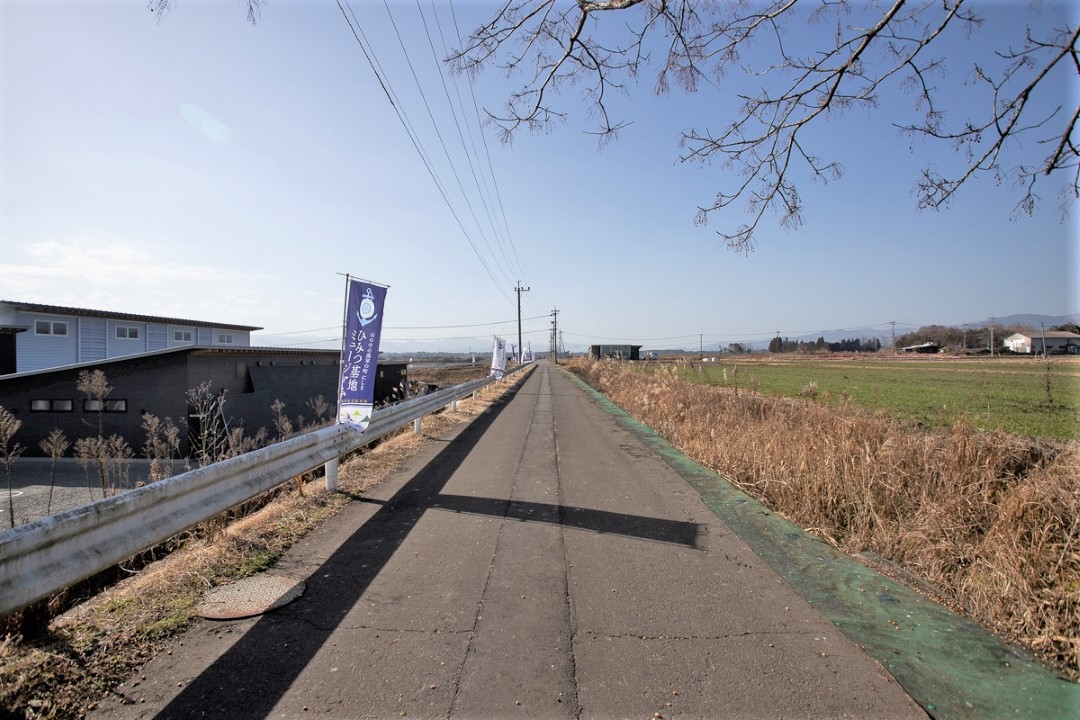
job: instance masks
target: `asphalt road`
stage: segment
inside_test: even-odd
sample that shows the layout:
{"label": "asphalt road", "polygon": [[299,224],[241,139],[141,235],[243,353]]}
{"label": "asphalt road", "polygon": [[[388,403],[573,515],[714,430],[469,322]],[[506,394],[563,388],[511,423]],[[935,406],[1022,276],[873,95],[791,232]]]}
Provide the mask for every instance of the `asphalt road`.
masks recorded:
{"label": "asphalt road", "polygon": [[709,510],[694,489],[557,368],[542,363],[516,392],[451,437],[430,445],[395,476],[295,547],[273,572],[306,576],[307,589],[297,601],[255,619],[200,622],[96,710],[96,718],[272,717],[615,718],[926,718],[893,679],[780,578]]}

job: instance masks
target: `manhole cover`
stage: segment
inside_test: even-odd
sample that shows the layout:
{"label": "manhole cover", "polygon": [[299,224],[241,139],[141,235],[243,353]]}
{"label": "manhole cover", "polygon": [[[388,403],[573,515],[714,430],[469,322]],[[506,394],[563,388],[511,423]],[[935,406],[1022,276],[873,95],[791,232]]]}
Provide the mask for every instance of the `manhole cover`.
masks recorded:
{"label": "manhole cover", "polygon": [[304,592],[305,584],[303,579],[282,575],[259,574],[234,583],[213,588],[196,608],[195,613],[204,618],[220,620],[237,619],[259,615],[292,602]]}

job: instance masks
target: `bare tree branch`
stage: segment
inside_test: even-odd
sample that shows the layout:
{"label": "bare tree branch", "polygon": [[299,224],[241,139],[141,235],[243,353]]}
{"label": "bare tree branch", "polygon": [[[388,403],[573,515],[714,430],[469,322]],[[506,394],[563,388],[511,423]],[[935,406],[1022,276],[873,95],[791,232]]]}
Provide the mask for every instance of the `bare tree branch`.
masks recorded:
{"label": "bare tree branch", "polygon": [[[252,25],[256,25],[261,16],[262,8],[269,0],[239,0],[247,5],[247,19]],[[158,15],[159,21],[165,17],[176,3],[176,0],[147,0],[147,8]]]}
{"label": "bare tree branch", "polygon": [[[961,174],[949,178],[927,168],[916,187],[918,207],[944,207],[966,181],[978,174],[988,173],[1002,181],[1008,172],[1000,166],[999,159],[1007,144],[1025,134],[1046,127],[1063,109],[1060,105],[1047,116],[1029,118],[1028,104],[1036,90],[1055,66],[1071,59],[1078,72],[1077,47],[1080,31],[1080,27],[1070,31],[1060,31],[1054,41],[1041,41],[1034,38],[1028,29],[1026,49],[998,54],[1009,63],[998,80],[993,79],[977,66],[975,70],[977,80],[990,86],[992,101],[985,120],[977,125],[968,121],[961,130],[945,131],[939,122],[899,127],[906,132],[948,141],[967,154],[968,164]],[[1079,164],[1075,136],[1080,110],[1079,106],[1067,121],[1059,138],[1053,134],[1037,141],[1042,144],[1057,140],[1056,148],[1037,165],[1022,165],[1011,172],[1015,182],[1024,188],[1024,193],[1016,208],[1017,213],[1033,214],[1038,202],[1035,187],[1040,176],[1049,176],[1058,171],[1073,169],[1072,197],[1080,197]],[[1033,73],[1027,82],[1010,93],[1013,82],[1024,70]],[[988,134],[993,139],[987,143],[983,141]],[[1045,57],[1046,50],[1053,53]],[[1045,58],[1040,66],[1039,58]]]}
{"label": "bare tree branch", "polygon": [[[855,107],[875,108],[887,82],[911,93],[921,121],[897,126],[904,133],[946,141],[962,153],[964,168],[948,178],[927,166],[916,186],[918,208],[941,208],[973,177],[987,173],[1023,186],[1020,208],[1032,213],[1038,199],[1034,189],[1041,178],[1072,171],[1070,197],[1077,197],[1078,163],[1076,129],[1078,108],[1061,126],[1061,108],[1045,117],[1031,118],[1030,98],[1047,82],[1046,77],[1061,62],[1071,60],[1078,75],[1077,28],[1058,31],[1051,40],[1036,40],[1030,33],[1023,51],[997,53],[1007,66],[995,82],[977,69],[992,91],[992,103],[981,119],[950,130],[933,78],[945,72],[945,58],[926,56],[947,30],[955,27],[972,34],[983,22],[962,0],[893,0],[868,27],[854,27],[849,19],[867,6],[854,7],[846,0],[818,0],[811,12],[796,11],[796,0],[766,0],[756,4],[707,0],[614,0],[509,0],[493,21],[475,30],[447,60],[455,69],[471,72],[495,63],[511,74],[530,62],[537,70],[511,98],[501,116],[490,115],[508,141],[522,125],[540,131],[566,116],[552,104],[561,90],[586,78],[581,97],[599,122],[592,132],[605,139],[626,124],[613,118],[606,100],[610,91],[624,89],[620,76],[635,76],[650,59],[650,50],[662,49],[654,91],[666,95],[674,84],[689,93],[721,84],[733,68],[761,81],[758,94],[741,96],[742,104],[719,135],[706,129],[683,132],[681,162],[710,163],[716,157],[742,177],[735,187],[718,192],[712,204],[699,207],[695,221],[704,225],[712,215],[742,200],[751,219],[735,229],[718,233],[734,250],[751,251],[755,232],[767,212],[778,212],[783,227],[799,227],[805,216],[795,176],[828,182],[843,175],[841,164],[820,158],[804,144],[803,131]],[[1037,143],[1053,146],[1039,163],[1006,169],[999,164],[1011,140],[1038,132]],[[808,20],[834,29],[829,39],[820,38],[807,56],[787,47],[786,40]],[[623,43],[598,40],[600,11],[630,11]],[[744,49],[772,47],[773,61],[761,69],[741,66]]]}

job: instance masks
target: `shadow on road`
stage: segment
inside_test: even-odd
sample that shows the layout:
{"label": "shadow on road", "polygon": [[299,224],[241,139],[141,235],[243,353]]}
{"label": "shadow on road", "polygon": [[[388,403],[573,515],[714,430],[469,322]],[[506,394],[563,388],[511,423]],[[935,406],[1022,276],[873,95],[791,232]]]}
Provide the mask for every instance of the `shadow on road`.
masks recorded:
{"label": "shadow on road", "polygon": [[512,389],[470,424],[334,552],[308,579],[303,601],[310,610],[300,624],[283,612],[264,615],[241,639],[196,678],[158,714],[158,718],[187,718],[205,716],[265,718],[345,617],[403,542],[444,486],[516,393]]}
{"label": "shadow on road", "polygon": [[352,535],[309,577],[301,611],[292,607],[263,616],[243,637],[188,685],[156,717],[160,719],[209,715],[255,718],[267,717],[412,531],[425,512],[439,510],[472,513],[560,524],[569,527],[694,546],[699,529],[696,524],[554,505],[439,494],[443,488],[517,392],[508,393],[460,433],[389,500],[378,503],[381,508]]}
{"label": "shadow on road", "polygon": [[440,494],[434,500],[434,509],[463,513],[502,516],[519,521],[553,523],[581,530],[604,534],[613,534],[638,539],[677,544],[696,548],[700,529],[698,524],[689,522],[611,512],[594,509],[529,502],[464,496]]}

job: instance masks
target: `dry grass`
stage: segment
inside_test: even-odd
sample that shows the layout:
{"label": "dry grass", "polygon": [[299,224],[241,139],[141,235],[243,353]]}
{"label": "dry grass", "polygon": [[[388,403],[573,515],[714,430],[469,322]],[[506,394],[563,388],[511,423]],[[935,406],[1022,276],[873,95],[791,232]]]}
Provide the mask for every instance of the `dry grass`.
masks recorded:
{"label": "dry grass", "polygon": [[948,430],[925,429],[847,406],[826,407],[808,398],[803,400],[764,396],[751,391],[703,386],[680,379],[677,367],[651,374],[637,373],[620,363],[577,363],[574,371],[638,419],[649,424],[685,454],[723,474],[771,508],[850,553],[874,552],[940,589],[952,604],[1011,640],[1020,641],[1075,678],[1080,671],[1080,441],[1042,441],[995,432],[980,432],[961,420]]}
{"label": "dry grass", "polygon": [[306,481],[301,492],[287,482],[274,500],[256,512],[224,527],[218,520],[173,542],[184,546],[53,621],[44,637],[30,641],[12,633],[0,638],[0,718],[80,718],[161,648],[164,640],[181,631],[191,622],[193,610],[206,589],[267,569],[289,547],[324,520],[333,516],[357,495],[385,480],[410,456],[455,425],[472,419],[513,386],[508,382],[481,391],[478,398],[459,401],[456,412],[445,411],[423,418],[423,435],[415,435],[410,427],[341,465],[339,472],[339,493],[327,493],[322,479]]}
{"label": "dry grass", "polygon": [[409,368],[409,381],[434,384],[440,387],[446,387],[486,377],[490,374],[490,367],[481,363],[477,364],[442,366],[430,366],[418,365]]}

